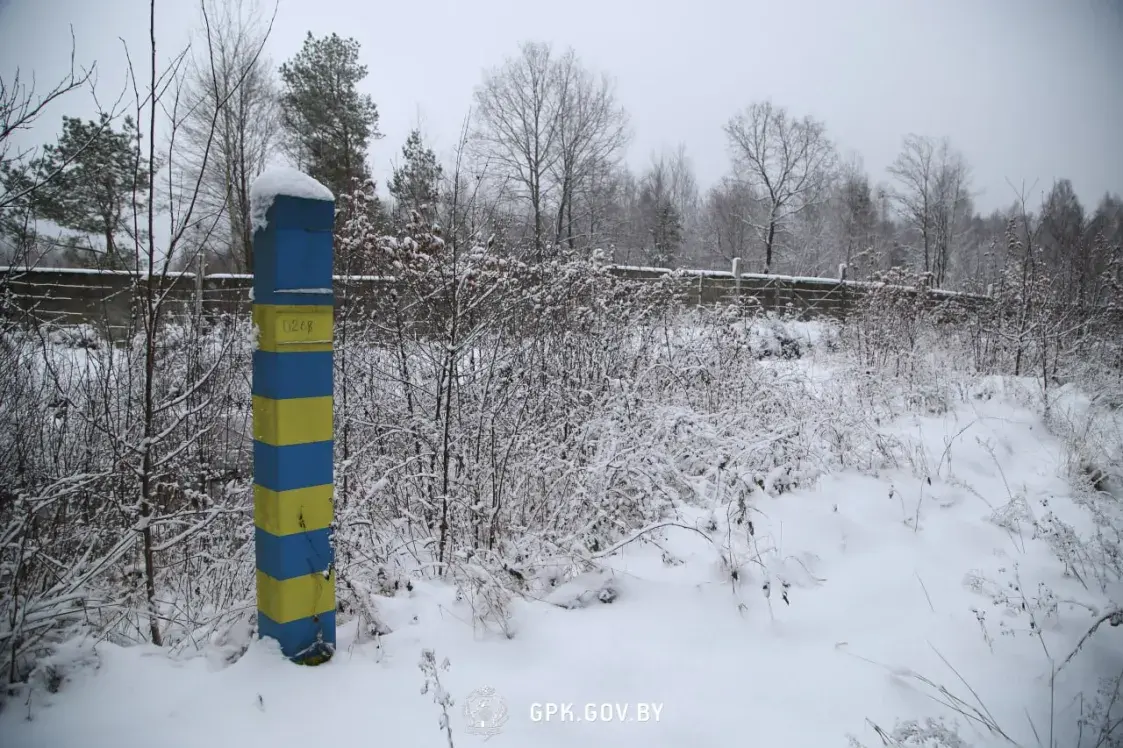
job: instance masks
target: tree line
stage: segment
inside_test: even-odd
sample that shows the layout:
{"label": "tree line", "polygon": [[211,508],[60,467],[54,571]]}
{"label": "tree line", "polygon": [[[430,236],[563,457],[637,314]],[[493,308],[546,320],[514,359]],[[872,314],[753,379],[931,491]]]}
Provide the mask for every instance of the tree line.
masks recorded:
{"label": "tree line", "polygon": [[[1024,191],[1007,209],[982,214],[975,205],[970,164],[946,137],[908,133],[884,183],[874,183],[857,155],[844,155],[823,122],[764,99],[732,112],[722,131],[730,153],[729,173],[708,188],[698,184],[685,144],[653,154],[647,167],[636,172],[623,161],[635,126],[619,101],[614,78],[585,65],[574,50],[528,41],[481,76],[451,163],[442,163],[419,129],[409,133],[383,195],[371,177],[370,148],[380,138],[378,105],[361,87],[368,71],[359,42],[334,33],[319,37],[308,33],[299,52],[278,66],[260,53],[272,25],[254,0],[228,0],[206,18],[206,45],[197,45],[178,82],[175,142],[160,148],[176,166],[150,168],[135,117],[102,115],[97,120],[64,117],[60,135],[33,158],[5,160],[0,168],[4,207],[0,238],[9,257],[46,256],[56,263],[130,268],[128,217],[142,207],[146,174],[167,171],[164,193],[197,185],[198,212],[182,238],[180,262],[203,252],[211,269],[253,272],[248,186],[268,162],[282,158],[327,185],[338,198],[341,228],[359,211],[390,235],[419,216],[433,226],[468,228],[493,249],[539,262],[566,252],[601,250],[617,262],[665,267],[726,268],[737,257],[746,271],[834,277],[844,266],[847,277],[867,280],[894,269],[915,272],[937,287],[984,292],[1010,270],[1009,233],[1012,221],[1036,249],[1032,259],[1066,297],[1092,298],[1105,283],[1119,283],[1123,249],[1123,199],[1106,194],[1095,207],[1083,206],[1066,178],[1050,186],[1040,206],[1027,207]],[[44,221],[62,229],[59,239],[49,239],[40,229]]]}

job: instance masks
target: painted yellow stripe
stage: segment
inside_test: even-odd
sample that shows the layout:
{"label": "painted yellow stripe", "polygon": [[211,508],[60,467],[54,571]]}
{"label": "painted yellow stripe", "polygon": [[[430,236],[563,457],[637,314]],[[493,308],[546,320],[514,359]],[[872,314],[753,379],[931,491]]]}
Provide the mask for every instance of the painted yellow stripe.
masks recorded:
{"label": "painted yellow stripe", "polygon": [[286,446],[333,440],[333,396],[281,399],[275,399],[254,395],[252,399],[253,415],[253,434],[255,440],[274,446]]}
{"label": "painted yellow stripe", "polygon": [[277,492],[255,484],[254,488],[254,518],[257,527],[275,536],[283,536],[330,527],[333,516],[333,484]]}
{"label": "painted yellow stripe", "polygon": [[277,623],[282,624],[335,610],[335,581],[334,572],[326,579],[322,573],[316,573],[281,581],[277,580],[258,570],[256,575],[258,610]]}
{"label": "painted yellow stripe", "polygon": [[258,330],[258,349],[270,352],[304,352],[332,350],[333,326],[333,306],[307,306],[255,304],[253,308],[253,321]]}

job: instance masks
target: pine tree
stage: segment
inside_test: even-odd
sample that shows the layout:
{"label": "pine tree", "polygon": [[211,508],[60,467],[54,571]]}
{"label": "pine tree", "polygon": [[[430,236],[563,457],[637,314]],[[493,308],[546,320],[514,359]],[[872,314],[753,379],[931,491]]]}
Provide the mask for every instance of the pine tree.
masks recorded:
{"label": "pine tree", "polygon": [[408,137],[402,149],[403,159],[402,166],[394,168],[388,191],[395,200],[394,221],[398,226],[408,224],[413,210],[432,221],[435,207],[439,198],[440,183],[443,176],[443,171],[433,151],[424,145],[420,131],[414,128]]}
{"label": "pine tree", "polygon": [[309,32],[300,52],[279,68],[283,84],[281,100],[281,117],[287,140],[286,145],[297,166],[328,187],[338,197],[366,187],[371,174],[366,160],[369,141],[383,137],[378,130],[379,113],[370,95],[359,93],[358,85],[367,76],[367,67],[359,62],[360,44],[354,39],[344,39],[335,34],[317,39]]}
{"label": "pine tree", "polygon": [[144,208],[147,179],[147,164],[139,149],[140,136],[134,121],[126,116],[119,131],[114,129],[109,116],[103,113],[98,121],[83,121],[79,118],[63,117],[63,130],[56,145],[45,145],[42,155],[28,163],[28,173],[42,176],[56,175],[29,195],[30,205],[37,217],[50,221],[64,228],[97,238],[104,243],[104,265],[115,268],[132,267],[119,248],[119,239],[128,229],[127,217]]}
{"label": "pine tree", "polygon": [[0,193],[6,201],[0,209],[0,264],[20,264],[35,265],[38,260],[38,237],[35,227],[35,212],[33,200],[36,183],[24,164],[0,161]]}

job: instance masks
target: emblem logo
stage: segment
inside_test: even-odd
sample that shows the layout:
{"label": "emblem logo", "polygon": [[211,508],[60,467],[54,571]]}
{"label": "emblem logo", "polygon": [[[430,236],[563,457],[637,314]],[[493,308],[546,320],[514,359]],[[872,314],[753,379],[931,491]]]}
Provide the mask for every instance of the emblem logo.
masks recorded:
{"label": "emblem logo", "polygon": [[466,698],[464,702],[463,712],[468,721],[467,732],[490,737],[499,733],[509,717],[508,708],[504,700],[498,696],[493,688],[485,686],[471,692]]}

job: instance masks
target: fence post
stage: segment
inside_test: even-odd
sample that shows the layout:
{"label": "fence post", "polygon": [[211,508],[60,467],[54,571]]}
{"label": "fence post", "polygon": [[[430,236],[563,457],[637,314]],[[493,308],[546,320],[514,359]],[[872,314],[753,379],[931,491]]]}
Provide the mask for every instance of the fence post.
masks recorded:
{"label": "fence post", "polygon": [[738,298],[740,297],[741,287],[741,278],[742,274],[741,263],[741,258],[737,257],[732,259],[732,272],[735,282],[735,291]]}
{"label": "fence post", "polygon": [[284,169],[267,171],[254,182],[251,198],[254,220],[253,320],[258,337],[253,359],[254,501],[258,635],[279,641],[283,655],[301,664],[317,664],[331,658],[336,642],[335,577],[331,532],[333,517],[333,296],[332,290],[334,199],[327,189],[302,173]]}
{"label": "fence post", "polygon": [[195,317],[197,327],[201,329],[204,315],[204,290],[205,252],[200,248],[197,259],[197,264],[195,272]]}

